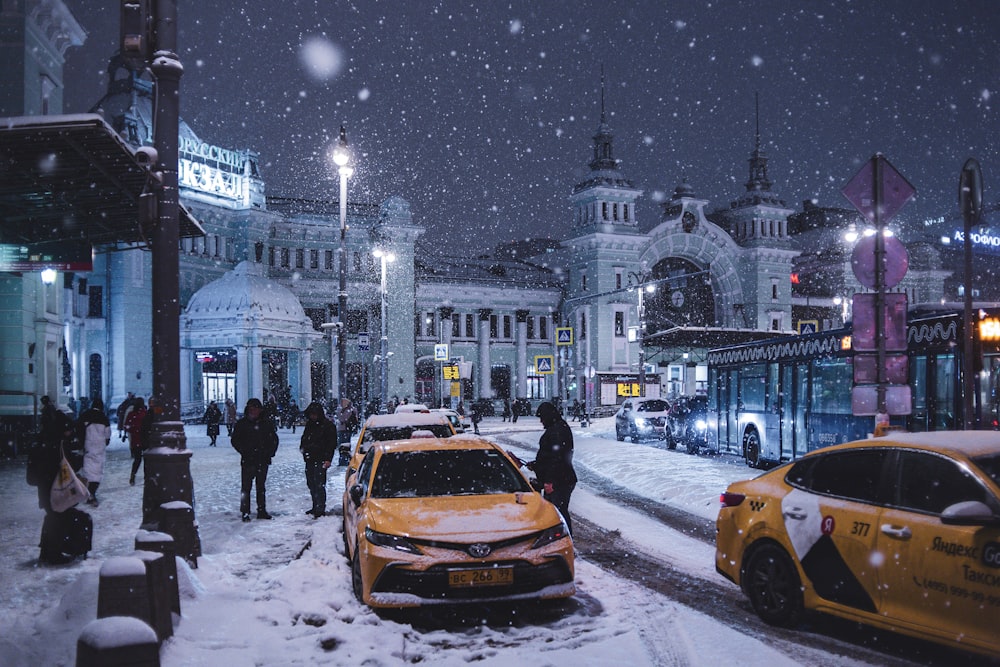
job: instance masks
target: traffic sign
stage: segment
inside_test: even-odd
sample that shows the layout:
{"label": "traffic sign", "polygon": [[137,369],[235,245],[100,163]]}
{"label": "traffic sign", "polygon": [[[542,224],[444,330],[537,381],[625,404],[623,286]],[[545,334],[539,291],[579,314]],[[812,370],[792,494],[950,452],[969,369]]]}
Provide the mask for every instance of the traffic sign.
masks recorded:
{"label": "traffic sign", "polygon": [[456,381],[460,379],[459,364],[444,364],[442,368],[443,379]]}
{"label": "traffic sign", "polygon": [[536,372],[538,375],[553,374],[554,364],[554,357],[551,355],[539,355],[534,357]]}
{"label": "traffic sign", "polygon": [[818,320],[800,320],[798,323],[798,334],[806,334],[817,333],[819,324]]}
{"label": "traffic sign", "polygon": [[358,334],[358,350],[363,352],[370,350],[370,334],[367,332],[362,332]]}
{"label": "traffic sign", "polygon": [[[874,223],[884,223],[891,219],[915,194],[915,189],[888,161],[883,155],[877,153],[864,165],[842,190],[842,194],[850,201],[865,218]],[[881,201],[875,202],[875,185],[876,173],[880,174],[879,193]],[[877,212],[879,219],[875,220]]]}
{"label": "traffic sign", "polygon": [[573,345],[573,327],[556,327],[556,345]]}
{"label": "traffic sign", "polygon": [[448,361],[449,357],[448,344],[435,344],[434,349],[434,361]]}
{"label": "traffic sign", "polygon": [[[894,236],[887,237],[883,236],[883,250],[884,248],[882,277],[884,289],[890,289],[898,285],[908,270],[908,253],[902,242]],[[876,289],[876,263],[875,259],[876,243],[876,235],[862,237],[857,243],[852,254],[851,262],[854,275],[862,285],[871,289]]]}

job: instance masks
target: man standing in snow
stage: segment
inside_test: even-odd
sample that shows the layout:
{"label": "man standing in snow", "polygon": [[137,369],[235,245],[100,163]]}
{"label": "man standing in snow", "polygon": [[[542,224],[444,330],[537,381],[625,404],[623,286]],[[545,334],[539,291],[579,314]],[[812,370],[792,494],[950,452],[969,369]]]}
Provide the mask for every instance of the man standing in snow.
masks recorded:
{"label": "man standing in snow", "polygon": [[300,450],[304,458],[306,481],[312,498],[312,508],[306,512],[316,519],[326,514],[326,492],[327,470],[331,466],[338,440],[338,428],[326,417],[322,404],[313,401],[306,409],[305,414],[306,421],[300,444]]}
{"label": "man standing in snow", "polygon": [[241,492],[240,511],[244,522],[250,521],[250,495],[252,487],[256,483],[257,519],[272,519],[266,508],[266,480],[271,461],[277,450],[279,442],[272,420],[263,416],[263,405],[259,399],[252,398],[247,401],[243,417],[238,420],[231,435],[232,447],[241,454]]}
{"label": "man standing in snow", "polygon": [[572,462],[574,445],[571,429],[551,402],[542,402],[536,412],[545,429],[539,441],[539,449],[534,462],[527,464],[528,468],[534,471],[539,483],[543,485],[544,497],[555,505],[565,520],[568,528],[572,534],[572,525],[569,509],[570,497],[578,480]]}

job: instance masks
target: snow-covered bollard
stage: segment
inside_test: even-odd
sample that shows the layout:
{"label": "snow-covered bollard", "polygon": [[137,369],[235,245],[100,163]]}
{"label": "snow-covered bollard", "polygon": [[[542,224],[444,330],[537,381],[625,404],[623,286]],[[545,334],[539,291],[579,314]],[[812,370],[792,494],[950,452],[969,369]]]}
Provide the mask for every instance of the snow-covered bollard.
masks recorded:
{"label": "snow-covered bollard", "polygon": [[176,550],[173,537],[167,533],[156,531],[140,530],[136,532],[134,548],[137,550],[161,553],[165,556],[165,567],[167,571],[171,610],[177,614],[181,613],[179,593],[179,586],[176,559]]}
{"label": "snow-covered bollard", "polygon": [[197,557],[201,555],[197,524],[195,520],[192,506],[188,502],[178,500],[164,503],[160,505],[160,511],[159,530],[174,537],[177,554],[183,557],[193,568],[197,568]]}
{"label": "snow-covered bollard", "polygon": [[128,616],[140,619],[152,627],[153,621],[152,607],[145,562],[134,556],[117,556],[106,559],[100,568],[97,615],[98,619],[115,616]]}
{"label": "snow-covered bollard", "polygon": [[166,555],[156,552],[137,550],[131,555],[138,558],[144,562],[146,569],[148,592],[150,599],[151,618],[149,622],[156,632],[161,642],[173,635],[173,621],[171,609],[171,593],[166,564]]}
{"label": "snow-covered bollard", "polygon": [[160,667],[159,644],[156,633],[148,624],[136,618],[128,616],[110,616],[92,621],[83,628],[77,643],[76,667],[114,667],[127,665],[131,667]]}

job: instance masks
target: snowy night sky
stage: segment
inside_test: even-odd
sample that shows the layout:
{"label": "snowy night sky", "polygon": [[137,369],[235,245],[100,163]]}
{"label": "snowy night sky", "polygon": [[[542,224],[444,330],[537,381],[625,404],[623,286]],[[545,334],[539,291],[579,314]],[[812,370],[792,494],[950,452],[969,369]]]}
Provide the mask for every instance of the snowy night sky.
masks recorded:
{"label": "snowy night sky", "polygon": [[[685,178],[712,209],[725,207],[742,193],[754,140],[754,92],[760,92],[760,131],[774,189],[792,209],[813,197],[822,206],[851,207],[839,190],[868,158],[880,150],[918,191],[893,223],[912,229],[928,217],[958,218],[958,172],[968,156],[980,159],[990,206],[1000,170],[1000,132],[995,97],[1000,93],[1000,13],[992,0],[907,0],[865,1],[735,0],[704,3],[667,0],[616,3],[594,0],[532,2],[291,0],[202,3],[179,0],[182,115],[204,142],[260,152],[268,195],[336,199],[335,171],[325,156],[342,123],[358,159],[348,198],[375,204],[396,193],[411,202],[416,223],[427,227],[426,244],[449,252],[490,252],[495,244],[531,236],[566,237],[569,229],[571,188],[585,178],[600,115],[601,65],[605,68],[608,119],[624,174],[646,192],[636,214],[644,231],[660,221],[658,205]],[[119,2],[65,0],[89,35],[85,46],[67,51],[65,113],[86,112],[105,92],[107,61],[118,45]]]}

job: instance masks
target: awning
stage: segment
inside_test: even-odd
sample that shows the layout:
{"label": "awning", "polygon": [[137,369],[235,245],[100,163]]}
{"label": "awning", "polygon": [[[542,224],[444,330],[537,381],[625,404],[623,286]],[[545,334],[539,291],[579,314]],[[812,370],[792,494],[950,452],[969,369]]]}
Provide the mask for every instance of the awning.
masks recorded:
{"label": "awning", "polygon": [[[147,242],[151,230],[141,230],[138,220],[139,197],[146,185],[148,172],[136,161],[134,151],[98,114],[0,118],[0,243],[33,243],[58,240],[80,240],[94,245]],[[186,209],[180,206],[179,237],[204,236],[204,230]]]}
{"label": "awning", "polygon": [[682,347],[711,349],[750,342],[769,340],[792,334],[784,334],[780,332],[768,330],[761,331],[739,328],[709,327],[685,327],[681,326],[646,335],[643,342],[648,346],[655,345],[663,348]]}

